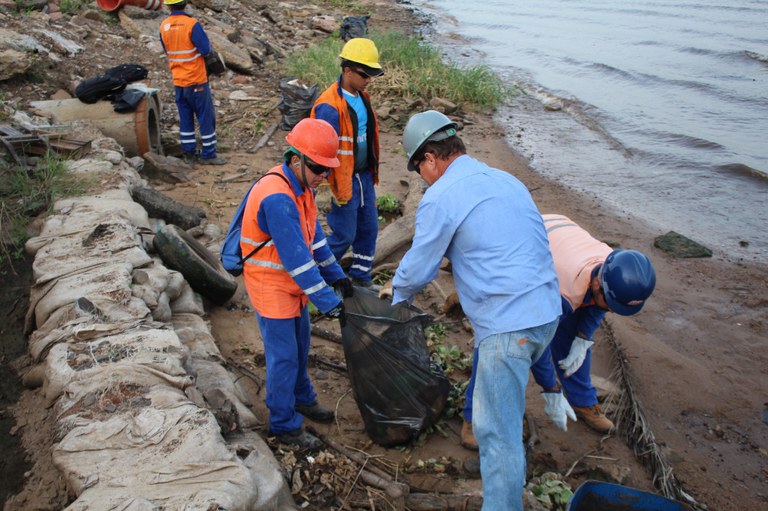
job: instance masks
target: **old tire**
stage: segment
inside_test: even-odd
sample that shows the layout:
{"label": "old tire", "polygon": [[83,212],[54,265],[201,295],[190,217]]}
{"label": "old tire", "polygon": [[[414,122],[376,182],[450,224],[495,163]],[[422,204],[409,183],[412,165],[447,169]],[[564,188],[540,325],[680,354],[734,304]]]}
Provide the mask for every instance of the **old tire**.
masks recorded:
{"label": "old tire", "polygon": [[233,296],[237,288],[237,281],[222,266],[219,261],[209,250],[181,228],[175,225],[169,224],[160,229],[154,238],[153,246],[168,267],[181,273],[193,289],[216,304],[221,305]]}

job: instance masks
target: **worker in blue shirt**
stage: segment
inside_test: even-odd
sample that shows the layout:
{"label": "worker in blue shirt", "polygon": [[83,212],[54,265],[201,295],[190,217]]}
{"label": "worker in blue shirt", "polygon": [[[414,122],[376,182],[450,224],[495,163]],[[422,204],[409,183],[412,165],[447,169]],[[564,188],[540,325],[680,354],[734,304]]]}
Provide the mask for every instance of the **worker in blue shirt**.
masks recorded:
{"label": "worker in blue shirt", "polygon": [[556,274],[542,218],[525,186],[510,174],[491,167],[467,155],[464,144],[456,132],[457,125],[440,112],[431,110],[413,115],[405,127],[403,145],[407,153],[409,170],[418,172],[429,185],[417,209],[414,241],[398,267],[391,286],[385,286],[380,295],[392,294],[393,303],[409,301],[437,275],[443,256],[451,261],[458,295],[475,332],[479,358],[474,401],[474,427],[480,450],[484,510],[522,511],[525,476],[525,456],[522,433],[526,389],[531,365],[541,356],[554,334],[561,308]]}

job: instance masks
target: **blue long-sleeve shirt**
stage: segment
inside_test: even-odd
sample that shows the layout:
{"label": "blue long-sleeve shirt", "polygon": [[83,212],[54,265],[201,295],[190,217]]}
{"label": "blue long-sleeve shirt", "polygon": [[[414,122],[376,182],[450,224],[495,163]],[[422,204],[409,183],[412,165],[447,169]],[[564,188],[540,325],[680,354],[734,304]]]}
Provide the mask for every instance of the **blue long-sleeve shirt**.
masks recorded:
{"label": "blue long-sleeve shirt", "polygon": [[417,211],[415,234],[411,249],[404,256],[393,280],[393,303],[408,301],[437,276],[442,257],[447,257],[451,262],[458,296],[475,333],[475,344],[492,334],[520,330],[545,324],[559,318],[561,308],[557,278],[542,218],[525,186],[514,177],[463,154],[453,161],[440,178],[426,191]]}
{"label": "blue long-sleeve shirt", "polygon": [[[340,303],[340,299],[328,284],[345,277],[344,273],[331,252],[320,224],[316,221],[315,234],[312,244],[313,252],[307,247],[301,227],[299,212],[293,199],[285,194],[280,193],[267,196],[262,200],[257,216],[257,221],[260,229],[271,237],[284,268],[317,308],[324,314]],[[288,178],[294,194],[298,197],[302,194],[314,192],[303,188],[293,171],[285,163],[282,169]]]}

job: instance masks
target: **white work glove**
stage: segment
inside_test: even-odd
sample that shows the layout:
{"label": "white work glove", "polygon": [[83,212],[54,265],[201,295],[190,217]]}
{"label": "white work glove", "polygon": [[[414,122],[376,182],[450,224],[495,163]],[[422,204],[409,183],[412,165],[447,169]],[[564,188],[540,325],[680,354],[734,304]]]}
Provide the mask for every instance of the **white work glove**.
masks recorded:
{"label": "white work glove", "polygon": [[542,392],[541,394],[545,401],[544,411],[558,428],[567,432],[567,419],[569,418],[573,421],[578,421],[574,411],[561,392]]}
{"label": "white work glove", "polygon": [[575,373],[581,366],[585,360],[587,354],[587,350],[594,344],[594,342],[580,337],[576,337],[571,346],[568,356],[564,359],[558,361],[558,365],[564,372],[565,377],[569,377]]}
{"label": "white work glove", "polygon": [[329,183],[323,182],[317,187],[317,191],[315,197],[315,201],[319,212],[327,213],[331,211],[333,205],[339,206],[339,204],[332,191]]}

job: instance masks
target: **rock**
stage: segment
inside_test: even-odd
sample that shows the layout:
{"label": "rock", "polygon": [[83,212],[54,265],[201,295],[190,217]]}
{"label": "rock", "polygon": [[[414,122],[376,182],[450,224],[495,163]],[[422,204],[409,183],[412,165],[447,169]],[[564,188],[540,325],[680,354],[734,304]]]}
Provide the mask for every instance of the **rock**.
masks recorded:
{"label": "rock", "polygon": [[168,157],[149,152],[143,155],[145,163],[143,174],[151,178],[157,179],[171,183],[187,182],[193,180],[189,174],[192,169],[180,159],[173,157]]}
{"label": "rock", "polygon": [[253,74],[253,63],[249,53],[246,49],[242,48],[238,45],[233,43],[218,30],[212,29],[207,32],[213,48],[219,52],[227,67],[238,71],[242,73],[249,74]]}
{"label": "rock", "polygon": [[674,231],[670,231],[667,233],[654,239],[654,246],[670,254],[675,257],[682,258],[712,257],[713,253],[710,249]]}
{"label": "rock", "polygon": [[450,114],[456,111],[458,107],[456,104],[444,98],[435,97],[430,100],[430,105],[436,110],[441,111],[446,114]]}
{"label": "rock", "polygon": [[320,30],[329,34],[335,31],[340,29],[340,25],[338,21],[332,16],[328,15],[320,15],[318,16],[314,16],[310,21],[310,27],[313,29]]}
{"label": "rock", "polygon": [[543,105],[546,111],[559,111],[563,109],[563,103],[557,99],[551,98],[544,101]]}
{"label": "rock", "polygon": [[59,89],[52,95],[51,95],[49,99],[53,100],[72,99],[73,96],[67,91],[63,90],[64,89]]}
{"label": "rock", "polygon": [[0,50],[0,81],[6,80],[17,75],[23,74],[31,67],[33,60],[31,55],[10,49],[3,50]]}

